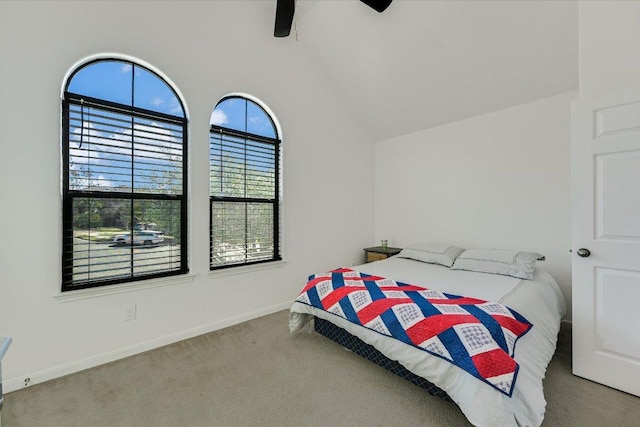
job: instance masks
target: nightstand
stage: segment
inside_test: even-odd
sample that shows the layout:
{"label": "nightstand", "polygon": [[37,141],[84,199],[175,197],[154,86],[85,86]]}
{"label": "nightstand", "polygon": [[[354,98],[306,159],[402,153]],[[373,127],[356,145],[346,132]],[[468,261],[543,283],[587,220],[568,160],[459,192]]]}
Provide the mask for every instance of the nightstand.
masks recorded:
{"label": "nightstand", "polygon": [[386,259],[392,256],[396,255],[401,252],[402,248],[396,248],[390,247],[384,248],[380,246],[375,247],[364,248],[365,254],[365,263]]}

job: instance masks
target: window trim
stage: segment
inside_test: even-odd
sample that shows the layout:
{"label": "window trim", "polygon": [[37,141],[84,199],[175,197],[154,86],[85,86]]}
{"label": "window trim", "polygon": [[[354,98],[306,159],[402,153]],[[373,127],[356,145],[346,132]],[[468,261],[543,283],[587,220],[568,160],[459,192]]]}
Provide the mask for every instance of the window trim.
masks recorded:
{"label": "window trim", "polygon": [[[185,275],[189,274],[188,261],[189,256],[188,239],[188,184],[189,124],[188,113],[182,96],[173,83],[154,67],[134,58],[117,55],[97,55],[75,64],[63,79],[61,120],[62,182],[62,210],[61,293],[65,294],[72,291],[116,285],[124,285],[146,280],[165,278],[172,276]],[[142,193],[128,192],[88,190],[70,190],[70,105],[84,105],[86,102],[104,111],[130,116],[132,119],[160,119],[181,127],[182,133],[182,165],[181,175],[182,183],[181,194]],[[65,231],[73,222],[73,200],[82,197],[94,197],[100,199],[128,199],[132,202],[139,200],[173,200],[180,201],[180,268],[175,270],[139,275],[132,275],[125,277],[89,280],[75,284],[71,281],[65,281],[66,276],[73,277],[73,264],[65,266],[65,262],[73,259],[73,252],[65,252],[65,242],[69,237]],[[67,91],[76,74],[85,68],[96,63],[109,61],[120,62],[144,69],[158,78],[173,92],[181,107],[182,116],[173,115],[75,93]]]}

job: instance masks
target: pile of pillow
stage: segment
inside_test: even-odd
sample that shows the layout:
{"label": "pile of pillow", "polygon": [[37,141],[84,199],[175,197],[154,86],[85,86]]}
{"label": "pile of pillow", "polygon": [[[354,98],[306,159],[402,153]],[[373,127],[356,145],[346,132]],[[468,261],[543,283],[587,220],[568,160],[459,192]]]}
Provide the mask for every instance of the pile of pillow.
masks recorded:
{"label": "pile of pillow", "polygon": [[538,253],[533,252],[496,249],[465,249],[455,246],[420,243],[407,246],[396,257],[412,259],[423,262],[443,265],[455,270],[464,270],[504,275],[531,280],[535,269],[535,261],[544,260],[544,256]]}

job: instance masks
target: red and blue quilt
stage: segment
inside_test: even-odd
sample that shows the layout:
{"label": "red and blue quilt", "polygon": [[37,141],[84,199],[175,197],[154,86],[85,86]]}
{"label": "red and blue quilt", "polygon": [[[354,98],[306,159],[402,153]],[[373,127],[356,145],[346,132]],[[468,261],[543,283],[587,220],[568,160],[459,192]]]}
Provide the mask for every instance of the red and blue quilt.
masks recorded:
{"label": "red and blue quilt", "polygon": [[351,322],[413,346],[435,356],[442,358],[459,367],[508,396],[512,395],[519,368],[513,356],[517,340],[529,331],[533,325],[515,311],[501,304],[478,299],[449,294],[376,276],[360,273],[348,268],[343,268],[312,276],[295,301],[315,307],[344,318]]}

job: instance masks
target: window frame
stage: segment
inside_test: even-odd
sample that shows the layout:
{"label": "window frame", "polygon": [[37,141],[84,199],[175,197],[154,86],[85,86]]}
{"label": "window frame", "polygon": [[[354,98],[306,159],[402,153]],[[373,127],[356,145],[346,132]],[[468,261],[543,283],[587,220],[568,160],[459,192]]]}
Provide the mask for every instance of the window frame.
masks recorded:
{"label": "window frame", "polygon": [[[62,174],[62,278],[61,293],[82,289],[95,288],[171,276],[188,274],[188,153],[188,122],[187,111],[181,96],[174,86],[168,80],[148,66],[135,59],[107,56],[94,59],[75,65],[70,73],[66,76],[62,94],[61,128]],[[93,189],[79,190],[70,188],[71,132],[71,108],[75,105],[90,105],[103,112],[119,114],[131,119],[133,125],[136,119],[156,120],[174,125],[182,130],[181,157],[181,194],[171,194],[159,192],[137,192],[132,188],[130,192],[109,190],[103,191]],[[73,282],[73,272],[74,250],[65,250],[73,239],[73,201],[79,198],[88,198],[100,200],[113,199],[121,199],[128,200],[132,203],[145,200],[171,200],[180,202],[179,214],[180,234],[179,244],[180,248],[180,268],[172,270],[145,274],[131,272],[128,276],[121,276],[103,279],[89,279],[85,281]],[[75,74],[96,63],[109,61],[121,63],[144,69],[159,79],[173,92],[182,112],[182,117],[135,106],[133,97],[130,105],[123,104],[68,91]],[[132,93],[136,82],[132,80]],[[137,158],[132,154],[131,163]],[[129,232],[133,233],[133,222]]]}
{"label": "window frame", "polygon": [[[210,271],[219,271],[282,261],[281,248],[282,231],[281,226],[281,206],[282,202],[281,189],[281,181],[282,169],[281,156],[282,142],[279,129],[270,111],[261,102],[250,96],[243,94],[233,94],[224,97],[217,102],[216,107],[229,99],[236,99],[253,104],[260,109],[269,120],[274,132],[275,138],[268,137],[219,125],[210,124],[209,139],[209,149],[211,153],[212,137],[221,138],[225,135],[245,140],[243,147],[247,147],[247,140],[274,146],[274,176],[273,180],[274,190],[274,199],[267,199],[254,197],[222,196],[214,196],[211,192],[211,173],[212,161],[209,162],[210,179],[209,190],[209,264]],[[273,225],[272,233],[273,241],[273,254],[272,258],[253,261],[247,261],[246,247],[248,242],[248,237],[245,233],[245,261],[213,266],[214,233],[213,216],[213,205],[215,203],[258,203],[272,205],[273,209],[272,219]],[[245,229],[247,221],[245,217]]]}

